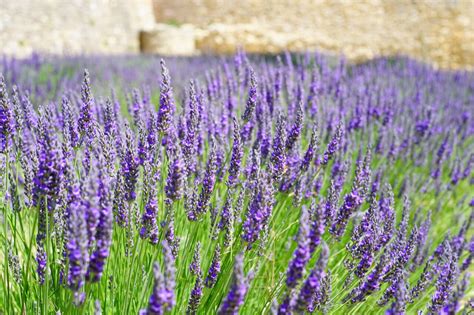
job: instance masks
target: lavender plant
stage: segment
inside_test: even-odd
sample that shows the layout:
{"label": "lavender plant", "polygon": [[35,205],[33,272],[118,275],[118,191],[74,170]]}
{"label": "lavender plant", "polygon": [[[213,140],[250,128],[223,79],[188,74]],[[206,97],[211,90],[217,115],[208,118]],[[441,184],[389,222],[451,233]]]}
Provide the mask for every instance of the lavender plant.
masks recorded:
{"label": "lavender plant", "polygon": [[2,260],[0,313],[5,314],[321,314],[467,314],[474,290],[469,278],[474,248],[473,222],[474,74],[466,71],[446,72],[406,58],[382,58],[354,66],[342,59],[317,54],[286,54],[282,56],[251,56],[240,50],[234,57],[160,58],[152,57],[51,57],[36,55],[22,60],[4,57],[0,61],[0,191]]}

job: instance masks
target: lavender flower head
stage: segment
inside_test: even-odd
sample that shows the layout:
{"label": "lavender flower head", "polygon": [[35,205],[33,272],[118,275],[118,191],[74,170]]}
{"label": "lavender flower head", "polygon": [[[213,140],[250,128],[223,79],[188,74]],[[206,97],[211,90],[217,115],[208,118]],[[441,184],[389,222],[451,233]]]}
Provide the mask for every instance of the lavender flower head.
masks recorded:
{"label": "lavender flower head", "polygon": [[74,185],[71,192],[68,209],[69,217],[68,228],[69,228],[67,249],[69,258],[68,285],[73,291],[77,292],[82,288],[85,283],[85,278],[89,261],[89,254],[88,250],[89,246],[88,242],[89,242],[87,231],[86,210],[81,201],[81,195],[78,185]]}
{"label": "lavender flower head", "polygon": [[190,270],[193,275],[198,275],[201,271],[201,266],[200,268],[201,262],[201,256],[200,252],[201,250],[201,246],[200,242],[198,242],[194,251],[194,253],[192,261],[189,267]]}
{"label": "lavender flower head", "polygon": [[322,204],[315,205],[314,201],[311,206],[310,217],[311,227],[309,235],[310,242],[310,246],[309,246],[311,255],[315,251],[316,247],[321,243],[322,236],[325,230],[325,226],[324,209]]}
{"label": "lavender flower head", "polygon": [[261,175],[256,186],[256,191],[254,191],[252,198],[250,202],[244,223],[242,229],[242,237],[248,244],[248,248],[251,248],[252,244],[257,241],[261,231],[264,230],[268,217],[270,214],[271,208],[272,188],[269,182],[269,179]]}
{"label": "lavender flower head", "polygon": [[210,153],[208,157],[208,161],[205,172],[203,180],[202,189],[197,203],[195,212],[197,216],[204,214],[209,206],[210,199],[213,191],[216,180],[216,173],[217,169],[216,160],[216,148],[214,144],[212,144],[212,148]]}
{"label": "lavender flower head", "polygon": [[170,126],[172,122],[175,106],[173,96],[173,90],[171,84],[171,80],[168,69],[166,66],[165,62],[162,58],[160,62],[161,68],[162,80],[160,86],[160,105],[158,115],[158,119],[157,123],[159,131],[167,134]]}
{"label": "lavender flower head", "polygon": [[54,210],[59,193],[60,183],[62,179],[62,164],[59,147],[55,136],[52,132],[53,128],[49,122],[50,118],[48,114],[44,113],[40,119],[39,128],[39,153],[38,151],[39,163],[34,181],[33,200],[33,205],[43,207],[46,201],[49,210]]}
{"label": "lavender flower head", "polygon": [[436,290],[432,297],[430,306],[429,307],[429,311],[432,313],[436,313],[445,305],[454,286],[458,275],[457,256],[446,241],[445,248],[445,258],[446,260],[442,267],[441,272],[436,283]]}
{"label": "lavender flower head", "polygon": [[353,214],[356,209],[361,205],[363,201],[361,197],[359,196],[358,191],[353,191],[346,195],[343,204],[339,210],[335,219],[329,231],[336,237],[341,237],[345,231],[346,226],[349,218],[351,214]]}
{"label": "lavender flower head", "polygon": [[128,202],[135,200],[136,196],[136,184],[138,180],[139,171],[138,167],[139,167],[138,159],[135,153],[135,144],[132,131],[127,127],[126,138],[126,146],[125,151],[122,155],[121,160],[121,170],[124,181],[125,196],[125,200],[130,201]]}
{"label": "lavender flower head", "polygon": [[321,253],[317,262],[315,266],[301,288],[295,307],[297,311],[301,311],[302,312],[306,311],[310,312],[314,309],[314,304],[320,304],[322,301],[322,283],[325,276],[325,270],[329,257],[329,249],[327,245],[323,242]]}
{"label": "lavender flower head", "polygon": [[47,255],[43,245],[38,246],[36,257],[37,267],[36,271],[37,271],[38,276],[38,281],[40,285],[43,285],[45,281],[46,272],[47,266]]}
{"label": "lavender flower head", "polygon": [[211,288],[214,286],[217,281],[217,278],[220,272],[221,266],[221,249],[219,244],[218,244],[215,249],[213,258],[211,264],[209,268],[208,274],[205,280],[205,283],[206,287]]}
{"label": "lavender flower head", "polygon": [[334,155],[335,153],[339,148],[341,144],[343,134],[343,130],[344,126],[342,122],[342,120],[338,125],[335,133],[332,139],[328,145],[326,150],[323,154],[321,164],[325,166]]}
{"label": "lavender flower head", "polygon": [[184,164],[182,160],[180,151],[178,151],[173,158],[172,162],[169,166],[168,175],[166,182],[165,189],[166,196],[169,200],[173,201],[178,200],[183,196],[184,190],[185,168]]}
{"label": "lavender flower head", "polygon": [[293,255],[293,258],[288,266],[287,273],[287,278],[286,283],[288,288],[290,289],[294,288],[302,277],[304,268],[310,257],[310,241],[309,237],[310,233],[309,218],[309,214],[307,208],[303,205],[300,221],[300,228],[298,236],[298,244],[296,249]]}
{"label": "lavender flower head", "polygon": [[248,281],[245,277],[244,273],[243,254],[238,254],[235,259],[233,277],[231,286],[227,295],[221,305],[218,312],[219,315],[238,315],[240,307],[243,303],[248,287]]}
{"label": "lavender flower head", "polygon": [[82,106],[80,112],[80,116],[78,122],[79,131],[82,135],[86,134],[91,137],[93,130],[93,114],[92,109],[93,111],[94,102],[91,90],[89,73],[86,68],[84,71],[84,80],[81,89],[81,96]]}
{"label": "lavender flower head", "polygon": [[242,116],[242,121],[246,122],[250,121],[253,117],[254,112],[256,107],[257,97],[257,81],[255,75],[255,74],[252,68],[250,68],[250,87],[249,91],[248,98],[245,110]]}
{"label": "lavender flower head", "polygon": [[142,226],[140,230],[140,237],[144,239],[148,239],[152,244],[158,244],[158,230],[157,219],[158,209],[157,190],[158,172],[159,171],[155,170],[151,180],[149,182],[148,197],[148,201],[145,206],[145,210],[142,216],[141,222]]}
{"label": "lavender flower head", "polygon": [[[70,138],[69,140],[72,147],[77,147],[79,143],[80,139],[79,140],[80,136],[78,133],[76,121],[75,121],[71,106],[69,99],[68,99],[65,95],[62,100],[62,105],[64,120],[64,132],[68,134]],[[70,149],[72,148],[67,148]]]}
{"label": "lavender flower head", "polygon": [[12,113],[8,96],[7,89],[5,83],[4,77],[0,75],[0,151],[1,153],[5,152],[10,140],[10,136],[13,130],[12,122],[13,120]]}
{"label": "lavender flower head", "polygon": [[270,160],[271,164],[271,170],[273,178],[276,180],[280,179],[282,175],[286,172],[286,162],[285,142],[286,126],[284,117],[280,114],[277,121],[276,130],[272,145],[273,149]]}
{"label": "lavender flower head", "polygon": [[198,309],[203,295],[203,285],[201,272],[200,271],[197,275],[196,279],[195,284],[191,292],[186,313],[189,314],[197,314]]}
{"label": "lavender flower head", "polygon": [[147,309],[140,312],[140,314],[152,315],[163,314],[171,310],[175,304],[174,287],[175,289],[175,271],[174,260],[172,256],[170,247],[165,243],[163,243],[164,261],[164,273],[161,272],[160,265],[155,261],[153,272],[154,274],[154,284],[152,293],[149,299],[149,303]]}
{"label": "lavender flower head", "polygon": [[303,104],[301,101],[298,103],[298,107],[296,115],[296,119],[288,134],[285,145],[286,149],[286,151],[291,151],[295,145],[301,133],[303,126]]}
{"label": "lavender flower head", "polygon": [[408,290],[406,282],[404,277],[403,277],[396,282],[396,289],[394,295],[394,300],[392,304],[385,314],[388,315],[404,315],[409,296],[408,294]]}
{"label": "lavender flower head", "polygon": [[86,277],[93,282],[98,282],[101,278],[104,268],[105,262],[109,255],[110,248],[112,241],[112,227],[113,223],[112,204],[112,194],[110,188],[110,178],[106,174],[103,161],[100,165],[98,179],[99,215],[96,236],[95,234],[96,246],[90,257],[89,269]]}
{"label": "lavender flower head", "polygon": [[[469,273],[465,273],[463,277],[458,284],[455,291],[452,293],[449,299],[449,302],[445,304],[440,312],[440,313],[444,315],[444,314],[448,315],[449,314],[455,314],[460,311],[460,306],[467,290],[468,289],[470,284],[469,281],[470,274]],[[472,310],[472,306],[471,304],[471,308]]]}
{"label": "lavender flower head", "polygon": [[197,149],[198,128],[200,121],[197,96],[196,94],[195,85],[193,80],[190,81],[189,96],[189,110],[188,117],[186,124],[186,132],[185,139],[183,145],[183,154],[186,165],[188,175],[195,171],[195,156]]}
{"label": "lavender flower head", "polygon": [[316,152],[318,151],[319,141],[317,131],[317,125],[315,124],[312,131],[310,142],[303,158],[301,162],[301,169],[305,171],[309,168],[310,164],[313,160]]}
{"label": "lavender flower head", "polygon": [[233,141],[232,152],[229,170],[228,185],[232,186],[235,184],[240,173],[243,154],[242,141],[240,131],[240,127],[238,123],[236,118],[234,116],[233,121]]}

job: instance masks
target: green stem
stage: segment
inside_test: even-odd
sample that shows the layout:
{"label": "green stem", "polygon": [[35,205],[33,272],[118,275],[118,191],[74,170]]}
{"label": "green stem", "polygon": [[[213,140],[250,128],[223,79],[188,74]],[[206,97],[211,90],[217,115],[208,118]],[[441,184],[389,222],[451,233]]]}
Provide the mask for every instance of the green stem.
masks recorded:
{"label": "green stem", "polygon": [[[131,294],[130,293],[130,289],[131,279],[133,271],[133,267],[135,264],[137,253],[138,243],[140,240],[138,237],[135,241],[133,252],[133,255],[131,264],[129,264],[129,270],[128,274],[127,287],[125,301],[125,305],[126,313],[128,314],[129,307],[130,305],[129,298]],[[133,224],[131,221],[133,216],[129,216],[129,222],[130,226],[127,228],[132,229],[132,225]],[[129,203],[129,209],[133,209],[132,203]],[[130,261],[130,254],[127,260],[128,261]],[[128,237],[127,240],[128,242]]]}
{"label": "green stem", "polygon": [[49,224],[49,213],[48,209],[47,200],[45,196],[45,214],[46,218],[45,222],[46,238],[45,258],[46,258],[45,278],[43,286],[43,295],[44,293],[43,300],[44,298],[43,305],[43,314],[46,315],[48,314],[49,300],[48,289],[49,291],[49,279],[48,275],[49,263],[49,249],[50,245]]}
{"label": "green stem", "polygon": [[8,193],[8,184],[9,162],[9,151],[7,146],[5,155],[6,157],[6,167],[4,176],[5,178],[4,207],[3,205],[4,212],[3,216],[4,226],[4,240],[5,242],[4,253],[5,269],[4,267],[5,274],[6,284],[5,282],[6,287],[5,290],[6,294],[5,299],[5,308],[8,314],[10,306],[10,281],[9,276],[8,253],[8,209],[7,205],[8,201],[6,197]]}

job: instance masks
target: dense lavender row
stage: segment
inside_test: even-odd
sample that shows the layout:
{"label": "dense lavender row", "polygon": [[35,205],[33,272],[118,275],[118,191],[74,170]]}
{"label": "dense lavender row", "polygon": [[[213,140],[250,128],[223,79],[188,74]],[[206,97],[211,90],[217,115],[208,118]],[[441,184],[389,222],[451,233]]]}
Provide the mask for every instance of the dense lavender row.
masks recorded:
{"label": "dense lavender row", "polygon": [[[187,59],[169,58],[170,72],[165,61],[152,57],[80,58],[58,59],[36,56],[23,60],[4,58],[0,68],[0,136],[2,219],[2,313],[125,314],[262,314],[342,313],[363,314],[439,314],[467,313],[472,306],[474,291],[468,277],[474,252],[473,226],[474,102],[474,74],[467,72],[442,72],[408,59],[380,59],[354,67],[343,60],[312,54],[271,57],[247,56],[241,51],[231,58],[198,57]],[[78,71],[85,65],[90,71]]]}

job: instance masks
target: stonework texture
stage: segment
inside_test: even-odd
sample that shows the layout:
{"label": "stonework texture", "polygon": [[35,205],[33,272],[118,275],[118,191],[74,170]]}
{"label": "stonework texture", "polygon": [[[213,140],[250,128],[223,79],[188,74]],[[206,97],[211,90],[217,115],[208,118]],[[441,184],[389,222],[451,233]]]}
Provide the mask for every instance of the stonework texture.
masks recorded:
{"label": "stonework texture", "polygon": [[151,28],[154,24],[152,0],[0,0],[0,54],[23,56],[36,52],[60,54],[97,53],[127,53],[139,51],[138,32],[143,29]]}
{"label": "stonework texture", "polygon": [[178,28],[191,25],[195,28],[196,50],[229,53],[241,46],[251,52],[278,52],[285,49],[294,50],[317,49],[329,52],[344,53],[350,60],[357,61],[365,60],[380,55],[403,54],[431,62],[441,67],[448,68],[474,67],[474,0],[279,0],[241,0],[237,2],[226,0],[154,0],[155,15],[158,22],[173,25]]}
{"label": "stonework texture", "polygon": [[381,55],[403,54],[427,61],[444,68],[474,68],[474,0],[241,0],[237,1],[227,0],[2,0],[0,7],[0,54],[23,56],[36,52],[60,54],[128,53],[141,52],[174,55],[189,55],[209,52],[216,53],[233,53],[239,46],[253,53],[274,53],[284,51],[318,50],[336,54],[343,53],[352,61],[362,61]]}

